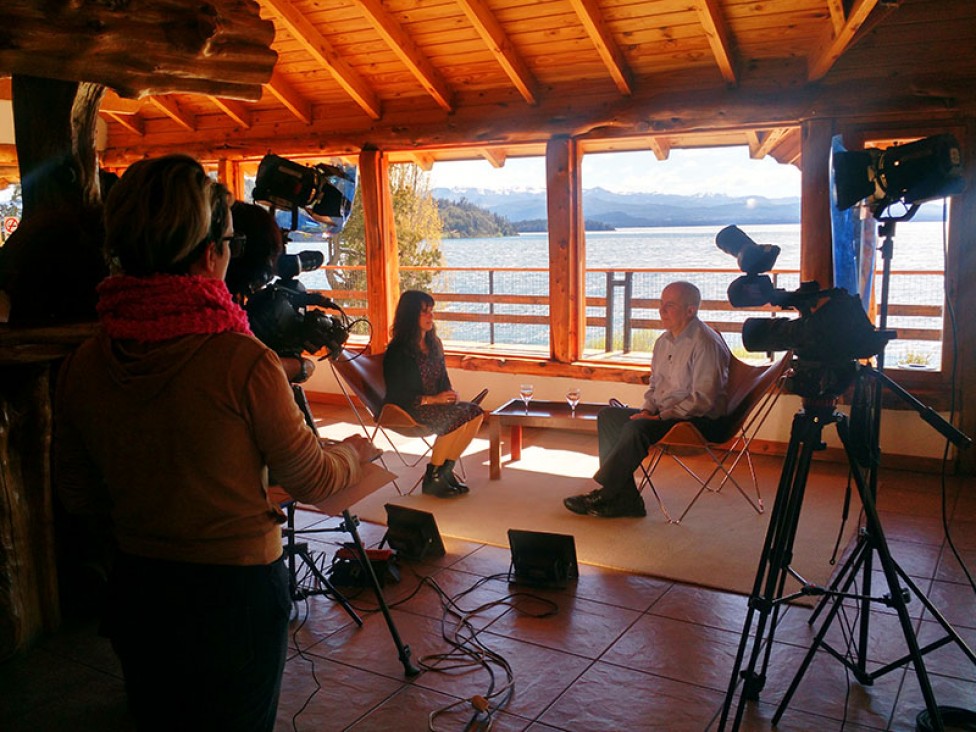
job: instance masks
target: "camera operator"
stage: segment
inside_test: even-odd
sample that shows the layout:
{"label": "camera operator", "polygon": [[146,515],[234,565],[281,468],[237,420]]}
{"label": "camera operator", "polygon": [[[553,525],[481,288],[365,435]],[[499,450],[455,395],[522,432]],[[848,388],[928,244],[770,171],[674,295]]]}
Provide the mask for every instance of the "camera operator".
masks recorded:
{"label": "camera operator", "polygon": [[139,730],[273,730],[286,650],[290,600],[279,526],[282,514],[266,493],[269,470],[292,497],[313,504],[360,481],[363,465],[377,450],[360,435],[326,449],[307,426],[275,353],[251,335],[244,311],[233,302],[224,282],[233,243],[227,192],[190,156],[173,155],[135,163],[114,187],[105,204],[106,252],[120,272],[100,283],[98,311],[103,333],[84,343],[63,365],[57,383],[55,457],[56,483],[68,510],[95,520],[108,514],[118,549],[109,584],[102,627],[121,661],[130,708]]}
{"label": "camera operator", "polygon": [[[240,256],[231,260],[226,277],[227,287],[238,304],[243,306],[249,297],[268,285],[274,276],[279,258],[286,251],[281,230],[272,214],[260,205],[236,201],[231,209],[235,234],[246,236],[246,242]],[[278,353],[290,383],[304,383],[314,371],[316,362],[300,355],[285,355]]]}

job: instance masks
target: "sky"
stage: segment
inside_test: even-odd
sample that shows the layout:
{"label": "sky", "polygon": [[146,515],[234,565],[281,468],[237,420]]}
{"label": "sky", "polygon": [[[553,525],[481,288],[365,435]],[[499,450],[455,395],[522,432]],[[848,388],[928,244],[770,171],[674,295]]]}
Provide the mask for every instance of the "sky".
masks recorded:
{"label": "sky", "polygon": [[[794,166],[780,164],[770,157],[754,160],[750,158],[746,147],[699,149],[674,149],[666,161],[658,161],[650,151],[594,154],[586,155],[583,162],[583,189],[600,188],[620,193],[655,192],[684,195],[707,194],[751,195],[772,198],[800,196],[800,171]],[[486,161],[436,162],[431,170],[431,186],[450,188],[481,188],[491,190],[526,189],[545,190],[545,160],[541,158],[510,158],[501,169],[495,169]]]}

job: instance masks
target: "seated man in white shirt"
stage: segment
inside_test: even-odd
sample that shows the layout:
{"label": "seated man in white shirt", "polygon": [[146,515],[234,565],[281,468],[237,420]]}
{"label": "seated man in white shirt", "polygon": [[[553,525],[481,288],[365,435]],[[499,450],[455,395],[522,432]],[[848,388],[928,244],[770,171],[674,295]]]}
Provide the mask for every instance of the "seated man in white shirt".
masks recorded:
{"label": "seated man in white shirt", "polygon": [[725,414],[730,351],[723,337],[696,317],[702,297],[698,288],[687,282],[674,282],[665,287],[661,294],[660,316],[666,330],[657,340],[653,348],[650,383],[641,409],[609,407],[599,412],[598,421],[600,467],[593,479],[602,487],[585,494],[566,498],[563,503],[571,512],[603,517],[641,517],[646,515],[644,504],[634,480],[634,473],[647,454],[650,446],[662,438],[677,421],[692,420],[707,438],[717,418]]}

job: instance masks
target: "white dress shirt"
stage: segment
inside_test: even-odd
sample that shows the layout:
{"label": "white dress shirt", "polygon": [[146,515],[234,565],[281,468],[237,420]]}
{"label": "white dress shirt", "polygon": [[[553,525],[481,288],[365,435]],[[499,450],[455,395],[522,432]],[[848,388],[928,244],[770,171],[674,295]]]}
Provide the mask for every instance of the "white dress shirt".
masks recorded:
{"label": "white dress shirt", "polygon": [[690,321],[676,338],[667,330],[656,341],[653,349],[650,385],[644,397],[643,409],[664,419],[689,419],[695,417],[716,418],[725,415],[727,404],[726,388],[731,354],[728,346],[720,335],[696,317]]}

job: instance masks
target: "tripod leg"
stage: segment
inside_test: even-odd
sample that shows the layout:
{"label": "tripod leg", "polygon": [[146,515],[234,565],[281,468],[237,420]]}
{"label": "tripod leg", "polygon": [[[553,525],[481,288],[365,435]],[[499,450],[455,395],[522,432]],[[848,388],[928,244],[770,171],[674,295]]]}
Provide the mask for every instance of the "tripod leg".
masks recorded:
{"label": "tripod leg", "polygon": [[[813,450],[819,447],[822,423],[802,413],[794,417],[791,434],[763,548],[746,619],[719,723],[719,730],[725,729],[736,688],[741,677],[743,681],[743,689],[736,712],[732,729],[737,730],[741,723],[746,701],[757,699],[763,687],[778,616],[777,598],[781,596],[789,570],[797,524]],[[758,618],[752,649],[746,669],[740,671],[750,639],[750,633],[756,613]],[[755,671],[765,644],[766,651],[760,672]],[[767,622],[769,626],[768,637],[766,632]]]}
{"label": "tripod leg", "polygon": [[347,509],[343,511],[343,518],[348,532],[352,536],[359,560],[371,582],[375,596],[386,621],[395,645],[406,676],[410,677],[420,675],[420,669],[413,665],[410,659],[410,649],[402,642],[379,583],[358,532],[355,521]]}

